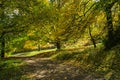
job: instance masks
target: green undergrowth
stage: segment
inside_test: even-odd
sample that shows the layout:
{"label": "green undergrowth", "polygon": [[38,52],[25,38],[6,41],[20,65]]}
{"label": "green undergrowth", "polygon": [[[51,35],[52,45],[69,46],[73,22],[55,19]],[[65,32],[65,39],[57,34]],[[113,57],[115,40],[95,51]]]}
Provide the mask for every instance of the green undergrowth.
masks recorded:
{"label": "green undergrowth", "polygon": [[76,64],[78,65],[79,63],[80,67],[81,67],[88,72],[92,73],[98,75],[96,74],[100,75],[99,77],[103,78],[103,77],[107,80],[120,80],[120,45],[117,46],[108,51],[105,51],[103,46],[101,45],[100,44],[97,48],[89,47],[86,49],[82,51],[70,51],[72,52],[68,51],[59,52],[56,54],[51,56],[51,58],[63,61],[72,61]]}
{"label": "green undergrowth", "polygon": [[0,60],[0,80],[21,80],[21,77],[23,80],[22,76],[22,74],[23,76],[22,71],[20,67],[24,64],[26,64],[20,60]]}
{"label": "green undergrowth", "polygon": [[51,56],[51,58],[59,60],[67,60],[75,58],[74,57],[72,53],[66,52],[60,52],[56,54]]}

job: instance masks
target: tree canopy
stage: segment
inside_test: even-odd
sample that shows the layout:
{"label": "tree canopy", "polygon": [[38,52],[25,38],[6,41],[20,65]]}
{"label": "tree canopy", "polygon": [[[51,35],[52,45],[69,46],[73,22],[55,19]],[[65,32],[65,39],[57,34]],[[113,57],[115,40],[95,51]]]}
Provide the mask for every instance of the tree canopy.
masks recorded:
{"label": "tree canopy", "polygon": [[120,43],[119,38],[119,21],[120,14],[119,11],[120,11],[119,7],[120,1],[116,0],[66,0],[28,0],[24,1],[24,0],[19,1],[13,0],[1,0],[0,3],[0,17],[1,15],[0,22],[0,30],[1,50],[1,54],[4,58],[6,43],[10,41],[9,40],[8,37],[13,39],[17,39],[16,38],[11,38],[16,36],[20,38],[20,35],[23,35],[27,37],[26,39],[35,41],[36,45],[38,45],[42,47],[42,44],[52,44],[58,48],[56,49],[61,49],[61,47],[67,43],[73,43],[78,41],[81,37],[90,36],[90,38],[96,48],[96,42],[101,41],[108,49],[113,48],[111,47],[118,44],[116,43]]}

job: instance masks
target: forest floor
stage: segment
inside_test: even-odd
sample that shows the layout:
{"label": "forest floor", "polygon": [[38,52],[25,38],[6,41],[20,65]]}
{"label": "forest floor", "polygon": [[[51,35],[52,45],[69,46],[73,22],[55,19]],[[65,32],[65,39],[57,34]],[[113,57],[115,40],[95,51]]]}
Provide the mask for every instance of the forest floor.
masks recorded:
{"label": "forest floor", "polygon": [[[69,58],[75,58],[73,57],[80,54],[78,52],[74,53],[74,51],[78,51],[79,49],[70,49],[67,51],[66,50],[60,51],[54,51],[46,52],[38,54],[31,56],[27,56],[23,54],[15,56],[12,56],[7,58],[3,60],[1,60],[0,65],[0,80],[110,80],[108,79],[104,79],[102,74],[96,73],[94,71],[86,70],[88,69],[84,69],[80,66],[85,66],[83,65],[76,65],[77,62],[69,60]],[[62,57],[59,59],[63,59],[63,60],[62,60],[51,58],[52,55],[55,55],[58,54],[58,57],[56,58]],[[80,49],[81,50],[79,51],[83,51],[83,49]],[[65,56],[65,58],[66,60],[64,60],[64,56]],[[85,51],[84,55],[86,53]],[[93,52],[92,49],[91,51]],[[34,53],[33,51],[32,54]],[[73,53],[71,53],[72,51]],[[67,53],[67,56],[66,54]]]}
{"label": "forest floor", "polygon": [[[109,51],[104,51],[101,46],[95,49],[94,48],[82,49],[71,49],[67,50],[55,51],[54,50],[49,52],[48,51],[38,54],[37,52],[36,55],[33,55],[34,51],[32,52],[27,52],[28,57],[24,54],[26,53],[18,55],[14,56],[14,55],[4,59],[0,59],[0,80],[120,80],[120,53],[120,46],[117,46],[115,47]],[[113,64],[115,65],[112,65]]]}
{"label": "forest floor", "polygon": [[25,73],[25,76],[28,76],[29,79],[34,80],[82,80],[84,79],[86,75],[82,73],[83,71],[79,68],[75,66],[68,64],[62,63],[64,62],[54,60],[49,58],[31,58],[23,60],[27,63],[23,68],[22,68]]}
{"label": "forest floor", "polygon": [[[25,64],[20,67],[20,72],[15,72],[17,73],[11,72],[10,73],[8,69],[7,72],[11,74],[9,76],[11,77],[8,79],[1,79],[4,80],[19,80],[17,79],[24,80],[105,80],[102,78],[98,78],[100,77],[95,75],[91,72],[92,73],[87,72],[78,66],[73,65],[75,64],[70,64],[66,62],[56,60],[49,58],[38,58],[34,57],[30,58],[29,57],[27,58],[9,58],[9,60],[17,60],[19,59],[25,62]],[[21,77],[17,77],[18,73],[22,73],[19,76]],[[15,74],[17,75],[14,75]]]}

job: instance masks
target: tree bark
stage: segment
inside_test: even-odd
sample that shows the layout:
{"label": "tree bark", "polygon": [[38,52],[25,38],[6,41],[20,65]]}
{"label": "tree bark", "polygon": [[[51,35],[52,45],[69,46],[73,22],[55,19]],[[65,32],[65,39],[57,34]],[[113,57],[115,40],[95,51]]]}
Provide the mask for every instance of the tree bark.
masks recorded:
{"label": "tree bark", "polygon": [[91,33],[91,30],[89,25],[89,34],[92,42],[94,46],[94,48],[98,47],[96,45],[96,43]]}
{"label": "tree bark", "polygon": [[59,40],[58,42],[57,40],[56,45],[57,50],[60,50],[61,48],[61,44]]}
{"label": "tree bark", "polygon": [[107,9],[106,13],[107,21],[108,34],[108,38],[111,39],[113,39],[113,30],[114,32],[113,28],[112,19],[112,14],[111,9]]}
{"label": "tree bark", "polygon": [[5,44],[4,33],[2,33],[1,40],[1,58],[4,58],[5,56]]}
{"label": "tree bark", "polygon": [[107,22],[107,29],[108,33],[107,31],[107,37],[106,35],[107,39],[105,43],[106,50],[107,49],[109,49],[114,46],[114,32],[112,20],[112,13],[111,9],[113,5],[109,5],[108,8],[107,6],[105,10]]}

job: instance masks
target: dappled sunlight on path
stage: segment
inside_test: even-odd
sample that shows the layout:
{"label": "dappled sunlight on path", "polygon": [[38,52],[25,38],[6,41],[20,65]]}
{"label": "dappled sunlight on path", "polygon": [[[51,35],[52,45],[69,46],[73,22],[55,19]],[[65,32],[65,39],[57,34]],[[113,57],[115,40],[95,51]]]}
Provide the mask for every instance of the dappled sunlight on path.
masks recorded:
{"label": "dappled sunlight on path", "polygon": [[[27,59],[22,59],[26,62],[26,66],[25,64],[22,68],[24,75],[24,76],[28,78],[28,80],[97,80],[95,79],[89,79],[89,77],[90,75],[79,67],[77,67],[71,64],[67,64],[60,61],[58,61],[48,58],[25,58]],[[102,80],[101,78],[100,80]]]}
{"label": "dappled sunlight on path", "polygon": [[26,62],[26,65],[23,66],[23,72],[25,72],[24,75],[25,73],[24,77],[25,76],[32,80],[82,80],[84,78],[85,74],[81,73],[84,72],[80,70],[82,69],[79,69],[79,68],[69,64],[61,63],[63,62],[53,60],[49,58],[29,58],[31,59],[27,59],[23,60]]}

